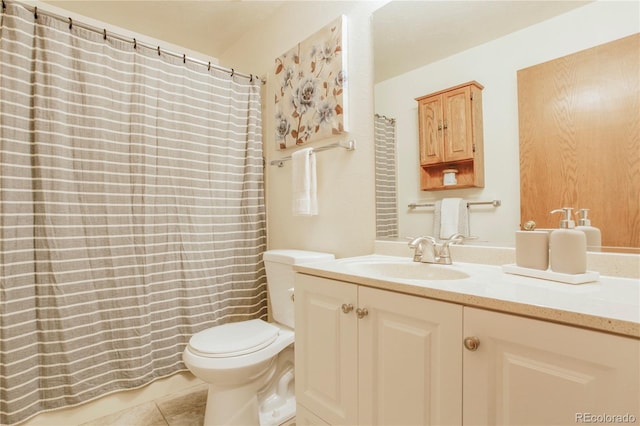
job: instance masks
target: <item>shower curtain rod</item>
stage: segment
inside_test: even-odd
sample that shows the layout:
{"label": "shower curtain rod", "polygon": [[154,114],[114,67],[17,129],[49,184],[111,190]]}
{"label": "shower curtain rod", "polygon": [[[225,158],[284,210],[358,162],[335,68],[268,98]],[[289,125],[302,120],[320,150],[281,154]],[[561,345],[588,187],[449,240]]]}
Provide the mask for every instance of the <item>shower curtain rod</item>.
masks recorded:
{"label": "shower curtain rod", "polygon": [[2,11],[4,12],[7,3],[14,3],[23,7],[34,14],[34,18],[37,19],[38,15],[42,15],[50,17],[69,24],[69,29],[75,26],[103,35],[103,39],[107,40],[107,36],[128,43],[133,44],[134,49],[140,46],[157,51],[159,56],[162,53],[170,56],[183,59],[183,64],[187,61],[200,65],[207,66],[209,71],[212,68],[229,73],[233,76],[236,75],[247,78],[252,82],[254,78],[258,79],[263,85],[267,82],[261,79],[258,75],[248,74],[235,71],[233,68],[228,68],[190,57],[185,54],[178,53],[140,41],[135,38],[128,37],[112,32],[107,33],[107,29],[103,29],[80,22],[75,21],[70,17],[66,17],[46,11],[41,10],[36,6],[32,6],[19,2],[9,2],[2,0]]}

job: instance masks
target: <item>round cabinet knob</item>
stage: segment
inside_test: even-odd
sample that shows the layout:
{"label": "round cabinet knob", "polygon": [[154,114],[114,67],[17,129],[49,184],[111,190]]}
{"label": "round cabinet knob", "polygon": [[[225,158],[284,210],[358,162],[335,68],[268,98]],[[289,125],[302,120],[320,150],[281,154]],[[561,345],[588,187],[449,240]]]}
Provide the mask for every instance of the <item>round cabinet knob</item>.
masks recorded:
{"label": "round cabinet knob", "polygon": [[477,337],[473,336],[475,337],[466,337],[464,340],[464,347],[470,351],[476,351],[480,345],[480,341]]}
{"label": "round cabinet knob", "polygon": [[347,314],[352,311],[353,311],[354,307],[352,304],[342,304],[341,308],[343,313]]}
{"label": "round cabinet knob", "polygon": [[355,310],[358,318],[361,319],[368,315],[368,311],[365,307],[364,309],[359,308]]}

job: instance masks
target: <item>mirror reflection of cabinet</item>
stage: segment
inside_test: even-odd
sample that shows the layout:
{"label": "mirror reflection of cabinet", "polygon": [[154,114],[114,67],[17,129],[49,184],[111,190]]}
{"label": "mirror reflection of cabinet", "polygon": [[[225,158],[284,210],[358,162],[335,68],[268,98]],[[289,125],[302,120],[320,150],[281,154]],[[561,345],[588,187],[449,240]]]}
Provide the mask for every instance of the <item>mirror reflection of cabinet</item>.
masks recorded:
{"label": "mirror reflection of cabinet", "polygon": [[518,71],[518,101],[520,146],[521,224],[533,219],[539,228],[556,228],[559,220],[548,213],[552,210],[563,207],[588,208],[592,225],[601,229],[603,246],[620,247],[640,247],[640,143],[640,33]]}
{"label": "mirror reflection of cabinet", "polygon": [[[426,190],[452,189],[484,186],[483,144],[482,110],[482,85],[474,81],[417,98],[418,105],[421,189]],[[444,184],[444,170],[456,170],[456,184]]]}

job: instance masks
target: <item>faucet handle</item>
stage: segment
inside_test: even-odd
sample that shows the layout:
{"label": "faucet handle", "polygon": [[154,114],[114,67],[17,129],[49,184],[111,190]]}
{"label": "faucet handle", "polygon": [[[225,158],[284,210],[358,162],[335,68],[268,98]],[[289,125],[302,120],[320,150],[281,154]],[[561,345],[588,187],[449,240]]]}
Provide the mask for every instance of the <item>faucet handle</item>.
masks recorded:
{"label": "faucet handle", "polygon": [[434,237],[428,236],[419,236],[421,237],[410,238],[408,238],[412,240],[409,243],[409,247],[413,249],[426,242],[430,243],[435,246],[436,242],[436,241]]}
{"label": "faucet handle", "polygon": [[442,244],[446,246],[457,243],[461,243],[468,240],[473,240],[479,238],[476,236],[467,236],[460,233],[457,233],[453,234],[447,239]]}

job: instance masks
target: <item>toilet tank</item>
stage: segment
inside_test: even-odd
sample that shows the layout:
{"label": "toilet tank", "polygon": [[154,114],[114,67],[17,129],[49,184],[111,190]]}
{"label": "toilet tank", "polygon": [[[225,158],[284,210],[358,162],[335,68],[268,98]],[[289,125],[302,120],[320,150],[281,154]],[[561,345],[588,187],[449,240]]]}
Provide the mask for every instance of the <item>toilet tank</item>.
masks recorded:
{"label": "toilet tank", "polygon": [[263,253],[263,258],[266,270],[268,292],[271,305],[271,309],[273,320],[278,323],[294,329],[294,304],[292,298],[295,272],[292,265],[308,263],[328,261],[335,259],[333,254],[318,252],[298,250],[270,250]]}

